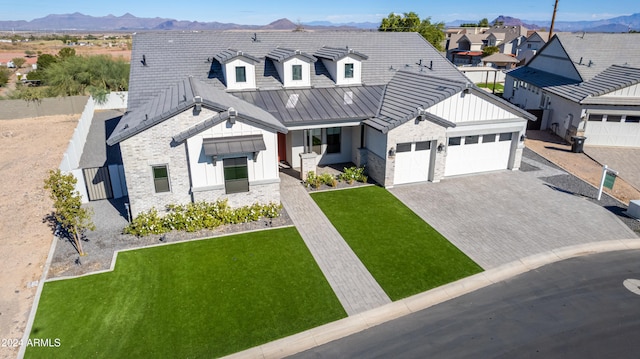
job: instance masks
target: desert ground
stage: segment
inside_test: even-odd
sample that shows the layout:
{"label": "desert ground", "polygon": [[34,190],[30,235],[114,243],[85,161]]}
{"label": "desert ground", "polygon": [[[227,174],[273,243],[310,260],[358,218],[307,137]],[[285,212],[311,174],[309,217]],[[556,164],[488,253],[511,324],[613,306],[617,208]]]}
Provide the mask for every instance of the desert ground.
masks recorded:
{"label": "desert ground", "polygon": [[[43,184],[49,170],[58,167],[79,118],[79,115],[56,116],[0,121],[0,235],[0,338],[6,346],[8,340],[22,338],[37,288],[53,238],[52,231],[42,219],[52,210],[51,201],[43,188]],[[16,358],[19,349],[0,345],[0,358]]]}

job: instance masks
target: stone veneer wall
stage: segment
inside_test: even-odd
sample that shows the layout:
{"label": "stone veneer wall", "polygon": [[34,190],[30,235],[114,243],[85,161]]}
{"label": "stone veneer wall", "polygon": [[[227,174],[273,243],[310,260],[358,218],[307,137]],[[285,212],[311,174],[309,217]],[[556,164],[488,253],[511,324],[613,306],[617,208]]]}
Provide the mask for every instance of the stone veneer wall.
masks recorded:
{"label": "stone veneer wall", "polygon": [[[387,146],[395,148],[398,143],[430,141],[436,141],[435,147],[433,142],[430,150],[437,151],[437,146],[441,143],[446,145],[446,128],[427,120],[417,122],[414,118],[406,123],[388,132],[387,137]],[[446,159],[446,150],[440,153],[436,152],[434,174],[432,181],[437,182],[443,178]],[[395,161],[387,161],[387,172],[394,172],[395,168]],[[385,183],[385,187],[393,186],[393,174],[387,174],[386,178],[390,179],[390,182]]]}
{"label": "stone veneer wall", "polygon": [[366,156],[367,160],[366,165],[366,170],[369,177],[380,184],[384,186],[386,179],[386,161],[372,152],[366,149],[367,154]]}
{"label": "stone veneer wall", "polygon": [[225,190],[223,186],[216,186],[216,187],[206,191],[193,191],[193,197],[194,201],[199,201],[214,202],[218,200],[228,199],[229,205],[232,207],[239,207],[252,205],[257,202],[265,204],[272,202],[276,203],[280,203],[280,185],[279,180],[275,182],[254,184],[250,182],[250,192],[237,193],[231,194],[225,194]]}
{"label": "stone veneer wall", "polygon": [[[215,114],[215,112],[203,109],[197,117],[192,111],[188,110],[174,117],[156,125],[136,135],[121,142],[120,145],[125,173],[131,211],[134,217],[139,213],[155,208],[162,212],[167,204],[191,202],[189,171],[187,157],[186,142],[174,145],[172,137],[195,123]],[[155,193],[152,169],[153,165],[167,165],[169,177],[170,192],[160,193]]]}

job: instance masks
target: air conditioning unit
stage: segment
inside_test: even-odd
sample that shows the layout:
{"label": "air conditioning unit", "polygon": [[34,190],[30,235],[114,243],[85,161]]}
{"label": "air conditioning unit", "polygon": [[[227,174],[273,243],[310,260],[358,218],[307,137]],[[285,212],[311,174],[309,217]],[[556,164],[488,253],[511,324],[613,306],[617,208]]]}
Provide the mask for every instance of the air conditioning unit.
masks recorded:
{"label": "air conditioning unit", "polygon": [[629,204],[629,206],[626,212],[627,215],[634,218],[639,219],[640,219],[640,200],[631,200]]}

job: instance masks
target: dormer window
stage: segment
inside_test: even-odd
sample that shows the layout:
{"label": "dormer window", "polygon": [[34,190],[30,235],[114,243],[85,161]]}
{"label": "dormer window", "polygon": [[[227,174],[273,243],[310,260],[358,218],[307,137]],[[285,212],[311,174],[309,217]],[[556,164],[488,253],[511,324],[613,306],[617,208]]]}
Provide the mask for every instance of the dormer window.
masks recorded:
{"label": "dormer window", "polygon": [[236,76],[236,82],[239,83],[246,83],[246,67],[244,66],[238,66],[235,68]]}
{"label": "dormer window", "polygon": [[261,61],[257,58],[239,50],[227,49],[213,56],[221,65],[227,89],[233,90],[256,89],[256,81],[255,70],[256,64]]}
{"label": "dormer window", "polygon": [[337,85],[358,85],[362,83],[362,61],[369,58],[365,55],[347,47],[343,48],[323,47],[314,54],[317,57],[321,59],[324,65]]}
{"label": "dormer window", "polygon": [[292,65],[292,80],[295,81],[301,81],[302,79],[302,65]]}
{"label": "dormer window", "polygon": [[280,79],[284,87],[311,87],[311,70],[312,64],[318,60],[315,57],[299,50],[288,49],[284,48],[277,48],[267,54],[266,58],[272,61]]}
{"label": "dormer window", "polygon": [[354,64],[352,63],[346,63],[345,66],[345,71],[344,76],[346,79],[350,79],[354,78]]}

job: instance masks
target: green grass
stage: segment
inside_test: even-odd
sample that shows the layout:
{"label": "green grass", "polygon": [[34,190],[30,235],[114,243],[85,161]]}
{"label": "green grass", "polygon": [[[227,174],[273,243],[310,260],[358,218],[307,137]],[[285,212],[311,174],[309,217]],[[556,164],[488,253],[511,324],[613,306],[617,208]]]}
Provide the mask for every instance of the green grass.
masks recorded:
{"label": "green grass", "polygon": [[[491,90],[494,90],[494,84],[492,83],[478,83],[477,86],[481,88],[487,88]],[[503,85],[500,83],[496,83],[495,86],[495,92],[503,93],[504,91],[504,85]]]}
{"label": "green grass", "polygon": [[373,186],[354,189],[313,193],[312,197],[392,300],[404,298],[482,271],[482,269],[385,189]]}
{"label": "green grass", "polygon": [[101,357],[106,358],[210,358],[239,351],[345,317],[346,314],[295,228],[285,228],[119,253],[115,271],[69,280],[49,282],[45,285],[30,338],[60,338],[59,348],[28,347],[27,357],[89,358]]}

